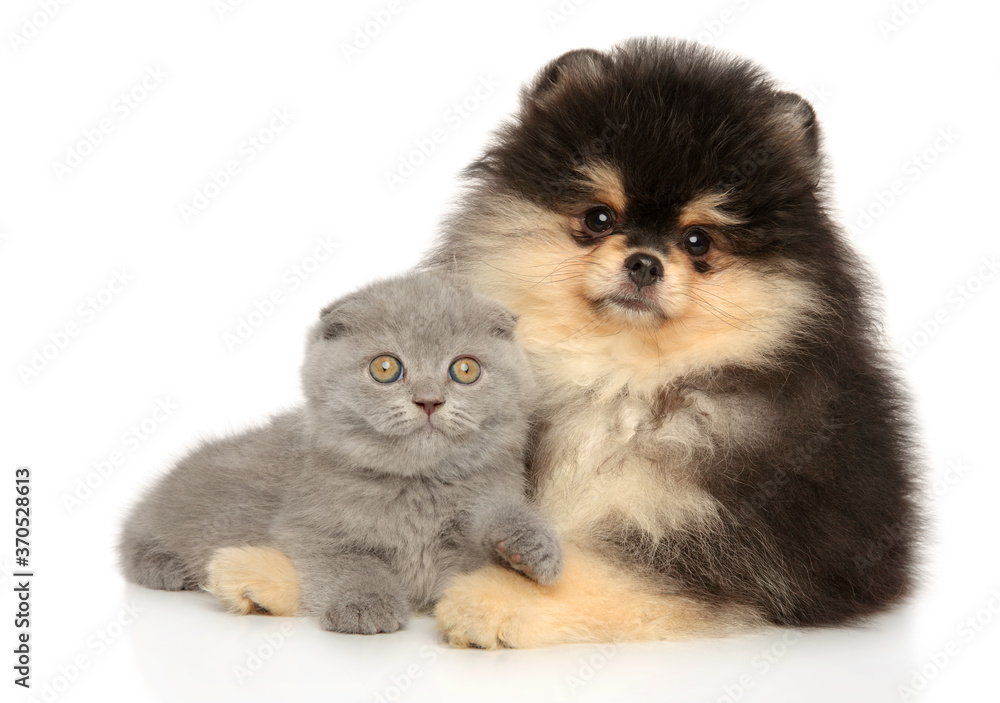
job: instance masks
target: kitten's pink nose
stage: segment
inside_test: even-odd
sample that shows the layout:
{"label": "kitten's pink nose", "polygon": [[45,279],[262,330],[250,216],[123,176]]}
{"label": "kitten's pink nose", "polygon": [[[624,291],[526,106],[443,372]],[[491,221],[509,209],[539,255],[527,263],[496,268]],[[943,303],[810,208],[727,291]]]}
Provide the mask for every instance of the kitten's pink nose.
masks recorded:
{"label": "kitten's pink nose", "polygon": [[418,405],[421,406],[428,416],[429,417],[434,413],[438,406],[442,405],[444,401],[440,397],[422,396],[414,398],[413,402]]}

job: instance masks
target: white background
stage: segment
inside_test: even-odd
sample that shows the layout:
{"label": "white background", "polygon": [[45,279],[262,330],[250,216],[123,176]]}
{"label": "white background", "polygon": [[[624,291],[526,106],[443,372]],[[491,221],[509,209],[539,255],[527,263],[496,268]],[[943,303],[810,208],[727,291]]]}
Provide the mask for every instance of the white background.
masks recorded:
{"label": "white background", "polygon": [[[343,50],[387,4],[248,0],[221,15],[213,0],[69,2],[47,18],[39,1],[9,0],[0,12],[0,230],[2,457],[0,669],[2,700],[276,700],[393,701],[448,700],[899,701],[992,700],[998,695],[988,667],[1000,653],[996,429],[998,276],[981,262],[998,253],[996,208],[998,5],[987,2],[868,2],[808,3],[785,1],[474,3],[403,0],[392,20],[348,60]],[[244,426],[299,401],[297,370],[305,329],[323,304],[363,282],[413,266],[432,241],[436,224],[456,195],[456,174],[481,150],[491,129],[515,107],[519,84],[560,52],[579,47],[603,48],[640,33],[696,38],[753,58],[813,101],[824,126],[837,206],[847,223],[861,223],[854,241],[885,285],[887,331],[918,402],[934,523],[924,586],[915,602],[865,629],[769,635],[726,641],[561,647],[542,651],[482,652],[439,649],[432,620],[418,619],[403,633],[366,638],[323,633],[312,621],[229,617],[205,594],[163,594],[124,584],[111,549],[123,514],[143,486],[202,437]],[[32,694],[13,686],[13,472],[21,464],[32,468]],[[180,211],[232,159],[241,171],[187,223]],[[447,137],[393,190],[385,180],[438,127]],[[283,298],[238,344],[225,342],[275,288]],[[275,109],[294,116],[262,151],[243,142],[267,127]],[[338,242],[337,255],[313,261],[318,237]],[[116,272],[131,280],[126,287],[104,290]],[[59,177],[72,150],[83,160]],[[106,301],[101,312],[86,312],[89,298]],[[143,100],[128,108],[120,97],[133,91]],[[113,457],[117,462],[105,478],[96,469]],[[468,99],[464,117],[451,107]]]}

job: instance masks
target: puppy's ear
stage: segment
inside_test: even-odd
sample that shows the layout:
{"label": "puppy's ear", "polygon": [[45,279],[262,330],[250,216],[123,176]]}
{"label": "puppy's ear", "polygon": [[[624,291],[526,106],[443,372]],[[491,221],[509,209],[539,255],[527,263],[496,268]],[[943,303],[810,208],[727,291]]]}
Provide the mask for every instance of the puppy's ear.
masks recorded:
{"label": "puppy's ear", "polygon": [[775,112],[776,127],[784,143],[806,161],[815,165],[819,157],[820,137],[817,116],[811,104],[798,94],[780,91],[777,95],[777,104]]}
{"label": "puppy's ear", "polygon": [[339,300],[327,306],[321,310],[319,322],[314,326],[312,337],[315,341],[323,339],[329,340],[338,338],[348,331],[348,323],[346,317],[343,313],[343,306]]}
{"label": "puppy's ear", "polygon": [[567,52],[544,67],[531,85],[522,95],[522,101],[525,107],[535,107],[544,109],[553,105],[571,90],[586,87],[600,82],[611,66],[611,60],[607,55],[592,49],[581,49]]}

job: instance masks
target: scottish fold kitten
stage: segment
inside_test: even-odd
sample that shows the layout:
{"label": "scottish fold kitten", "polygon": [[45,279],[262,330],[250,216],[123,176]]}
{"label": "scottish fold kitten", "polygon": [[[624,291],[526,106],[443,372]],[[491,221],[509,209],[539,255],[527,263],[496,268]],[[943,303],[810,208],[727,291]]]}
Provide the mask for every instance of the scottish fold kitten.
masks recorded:
{"label": "scottish fold kitten", "polygon": [[541,583],[552,583],[562,571],[562,551],[550,525],[525,499],[524,456],[534,386],[527,361],[513,335],[515,318],[498,304],[440,274],[415,273],[370,285],[329,305],[309,334],[302,373],[305,407],[273,417],[267,425],[226,439],[209,441],[178,463],[135,507],[125,523],[118,550],[126,578],[147,587],[171,590],[192,589],[205,584],[208,563],[219,549],[249,545],[274,548],[289,556],[301,582],[296,612],[319,617],[324,629],[356,633],[392,632],[404,625],[410,611],[431,608],[452,576],[496,560]]}

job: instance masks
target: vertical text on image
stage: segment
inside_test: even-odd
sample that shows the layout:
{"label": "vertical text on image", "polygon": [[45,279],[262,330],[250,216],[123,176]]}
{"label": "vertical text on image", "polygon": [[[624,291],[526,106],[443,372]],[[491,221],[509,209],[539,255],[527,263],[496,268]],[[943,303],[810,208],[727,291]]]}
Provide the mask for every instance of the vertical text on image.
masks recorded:
{"label": "vertical text on image", "polygon": [[17,606],[15,611],[14,624],[16,631],[16,645],[13,651],[15,660],[13,668],[16,674],[14,683],[24,688],[30,688],[31,666],[31,589],[33,572],[29,571],[31,554],[31,521],[30,514],[31,472],[30,467],[24,466],[15,469],[14,487],[15,493],[15,537],[14,541],[15,561],[19,570],[14,573],[14,590]]}

